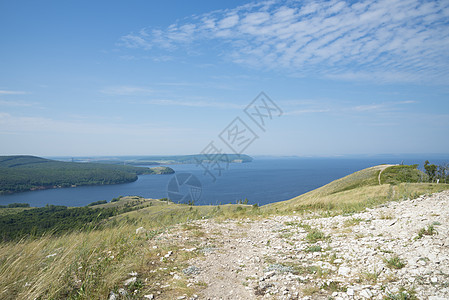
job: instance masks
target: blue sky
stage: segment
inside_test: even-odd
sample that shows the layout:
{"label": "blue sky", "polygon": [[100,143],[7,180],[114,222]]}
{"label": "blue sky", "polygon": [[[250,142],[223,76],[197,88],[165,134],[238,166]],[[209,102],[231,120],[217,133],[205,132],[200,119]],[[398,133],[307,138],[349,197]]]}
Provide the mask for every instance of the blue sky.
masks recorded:
{"label": "blue sky", "polygon": [[[212,1],[19,1],[0,1],[0,154],[29,154],[47,156],[184,154],[199,153],[213,140],[224,152],[231,152],[218,136],[236,117],[240,117],[259,137],[244,152],[255,155],[328,155],[399,153],[448,153],[449,142],[449,1],[439,1]],[[262,90],[284,111],[281,116],[274,116],[263,132],[245,115],[244,109]]]}

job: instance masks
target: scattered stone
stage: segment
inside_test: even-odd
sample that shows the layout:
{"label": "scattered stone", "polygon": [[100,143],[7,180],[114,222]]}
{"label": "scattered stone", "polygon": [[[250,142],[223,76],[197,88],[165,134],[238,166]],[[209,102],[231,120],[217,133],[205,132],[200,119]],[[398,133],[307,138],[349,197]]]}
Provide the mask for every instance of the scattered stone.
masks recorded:
{"label": "scattered stone", "polygon": [[131,284],[136,282],[137,278],[138,277],[132,277],[128,279],[124,282],[125,287],[126,286],[127,286]]}
{"label": "scattered stone", "polygon": [[136,235],[142,234],[146,233],[146,229],[144,227],[140,227],[136,229]]}
{"label": "scattered stone", "polygon": [[186,275],[198,275],[200,273],[200,269],[198,267],[194,266],[190,266],[186,268],[181,271]]}
{"label": "scattered stone", "polygon": [[347,277],[350,275],[351,271],[352,270],[348,267],[345,267],[341,266],[338,270],[338,275],[341,275]]}
{"label": "scattered stone", "polygon": [[[189,267],[182,270],[182,274],[188,275],[187,286],[194,287],[202,286],[201,299],[324,299],[330,298],[342,300],[355,299],[383,299],[392,295],[399,296],[400,289],[415,290],[417,298],[434,300],[449,299],[449,289],[446,285],[447,279],[444,274],[449,274],[449,222],[449,190],[415,199],[388,203],[350,215],[324,216],[314,212],[296,215],[275,215],[259,220],[240,219],[219,221],[214,219],[194,221],[207,235],[195,238],[191,236],[188,245],[185,238],[189,233],[175,228],[161,237],[171,242],[179,241],[186,252],[194,244],[202,255],[189,260]],[[320,230],[327,238],[311,244],[305,238],[310,231],[309,227]],[[421,229],[435,222],[438,234],[415,239]],[[396,256],[401,257],[405,265],[398,269],[388,267],[385,260]],[[303,291],[310,286],[322,287],[318,295],[304,297]],[[342,225],[355,220],[364,220],[349,228]],[[322,252],[308,252],[312,246],[321,247]],[[383,217],[386,213],[398,217],[393,220]],[[373,284],[374,278],[379,283]]]}
{"label": "scattered stone", "polygon": [[146,299],[147,299],[151,300],[154,299],[154,295],[152,294],[148,294],[150,295],[146,295],[142,296]]}
{"label": "scattered stone", "polygon": [[369,290],[363,290],[360,292],[360,296],[365,297],[363,298],[371,299],[373,296],[372,292]]}
{"label": "scattered stone", "polygon": [[182,279],[181,276],[180,276],[177,274],[176,273],[173,277],[173,280],[181,280]]}
{"label": "scattered stone", "polygon": [[116,294],[112,291],[111,291],[109,295],[109,296],[108,300],[116,300],[118,299],[118,295]]}

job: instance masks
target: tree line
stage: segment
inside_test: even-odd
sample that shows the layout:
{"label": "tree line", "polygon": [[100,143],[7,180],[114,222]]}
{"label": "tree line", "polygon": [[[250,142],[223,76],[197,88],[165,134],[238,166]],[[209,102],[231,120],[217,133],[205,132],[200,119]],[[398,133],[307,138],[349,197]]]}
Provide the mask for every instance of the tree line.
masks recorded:
{"label": "tree line", "polygon": [[37,189],[43,189],[57,187],[65,187],[85,185],[99,185],[125,183],[137,180],[137,176],[142,174],[167,173],[173,172],[173,169],[167,168],[155,171],[149,168],[141,167],[114,165],[91,163],[76,163],[56,161],[32,156],[0,156],[0,193],[11,193]]}
{"label": "tree line", "polygon": [[[106,220],[113,216],[140,209],[144,207],[139,202],[133,203],[126,203],[122,206],[97,208],[92,205],[104,204],[105,200],[82,207],[74,207],[70,208],[65,206],[51,205],[47,205],[44,207],[32,208],[15,213],[0,216],[0,242],[3,242],[20,239],[24,237],[38,237],[47,234],[57,235],[62,233],[80,230],[91,230],[100,228],[104,224]],[[19,206],[12,207],[29,207],[29,204]]]}
{"label": "tree line", "polygon": [[427,174],[429,181],[430,182],[449,183],[449,164],[443,164],[439,165],[431,164],[427,159],[424,164],[424,169],[426,174]]}

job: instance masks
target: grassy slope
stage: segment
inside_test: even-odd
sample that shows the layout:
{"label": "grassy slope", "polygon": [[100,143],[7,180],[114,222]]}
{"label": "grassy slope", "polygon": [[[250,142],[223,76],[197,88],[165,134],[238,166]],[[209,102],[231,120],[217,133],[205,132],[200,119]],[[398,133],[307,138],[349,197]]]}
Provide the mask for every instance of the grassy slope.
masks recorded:
{"label": "grassy slope", "polygon": [[334,181],[320,188],[286,201],[265,205],[264,209],[268,211],[288,212],[291,211],[301,211],[309,209],[314,209],[335,210],[345,212],[352,212],[387,201],[415,197],[422,194],[441,191],[449,188],[449,184],[441,184],[421,183],[417,182],[421,177],[422,172],[408,166],[381,165],[359,171],[342,178]]}
{"label": "grassy slope", "polygon": [[[290,200],[265,206],[259,209],[246,205],[203,206],[195,207],[180,205],[152,199],[143,200],[133,197],[125,197],[119,201],[93,207],[104,207],[134,205],[144,206],[139,210],[130,212],[111,218],[101,230],[74,232],[59,236],[46,235],[37,239],[25,239],[18,242],[0,243],[0,299],[32,299],[40,296],[44,299],[52,298],[57,299],[106,299],[110,291],[124,286],[123,281],[129,278],[128,272],[137,271],[139,280],[138,284],[125,288],[130,292],[136,289],[136,299],[141,299],[142,295],[155,293],[154,283],[171,283],[158,298],[165,299],[172,299],[184,293],[190,295],[200,286],[187,287],[185,281],[173,282],[173,276],[170,272],[177,272],[187,266],[187,260],[194,256],[202,255],[200,251],[188,252],[178,250],[182,248],[200,247],[188,240],[182,243],[162,243],[157,234],[169,230],[173,224],[184,223],[183,227],[197,237],[205,234],[185,222],[192,219],[209,218],[225,219],[231,217],[263,217],[275,212],[286,213],[308,209],[332,209],[345,212],[358,210],[392,199],[399,199],[442,190],[449,189],[449,185],[420,183],[403,183],[395,181],[390,184],[383,184],[384,180],[394,178],[388,170],[384,170],[380,177],[382,184],[379,185],[379,172],[387,166],[379,166],[360,171],[330,183],[320,188]],[[148,230],[144,235],[137,235],[135,229],[142,226]],[[174,251],[172,257],[166,260],[160,258],[169,251]],[[157,248],[150,246],[156,244]]]}

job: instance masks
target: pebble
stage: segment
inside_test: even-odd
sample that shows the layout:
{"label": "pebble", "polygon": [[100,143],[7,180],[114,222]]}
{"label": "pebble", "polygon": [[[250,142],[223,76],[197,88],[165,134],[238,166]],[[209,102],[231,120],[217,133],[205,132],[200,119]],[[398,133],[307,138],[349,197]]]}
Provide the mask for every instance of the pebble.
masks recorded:
{"label": "pebble", "polygon": [[[325,298],[342,299],[382,299],[390,294],[397,294],[401,288],[410,289],[415,288],[417,298],[434,300],[449,299],[449,289],[444,287],[445,281],[440,274],[449,274],[449,209],[449,190],[429,196],[423,196],[415,199],[389,203],[351,215],[340,215],[329,217],[323,217],[318,214],[273,216],[260,220],[226,220],[220,223],[212,219],[191,222],[210,234],[212,239],[197,239],[200,245],[195,245],[202,255],[189,261],[190,266],[182,271],[188,277],[189,283],[202,282],[207,283],[205,299],[228,299],[231,291],[233,299],[255,299],[260,296],[266,299],[315,299],[315,296],[304,296],[304,289],[309,286],[332,286],[338,283],[339,291],[322,288],[319,293]],[[308,226],[318,229],[330,238],[313,243],[307,242]],[[419,230],[433,223],[438,222],[434,227],[438,233],[431,236],[425,235],[417,239]],[[405,264],[401,269],[390,268],[385,261],[397,255]],[[184,241],[184,231],[165,236],[167,240],[179,239]],[[321,246],[321,252],[307,252],[310,246]],[[376,276],[378,284],[373,284],[372,276]],[[353,225],[353,220],[363,220]],[[239,287],[237,282],[244,284]]]}

